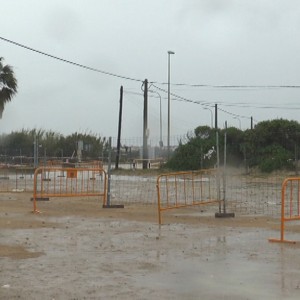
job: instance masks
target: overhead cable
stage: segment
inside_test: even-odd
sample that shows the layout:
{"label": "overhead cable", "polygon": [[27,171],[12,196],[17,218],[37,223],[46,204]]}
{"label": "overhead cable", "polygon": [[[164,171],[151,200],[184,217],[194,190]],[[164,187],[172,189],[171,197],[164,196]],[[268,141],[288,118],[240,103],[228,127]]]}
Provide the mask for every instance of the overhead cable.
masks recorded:
{"label": "overhead cable", "polygon": [[[296,89],[300,88],[300,85],[217,85],[203,84],[199,84],[179,83],[169,83],[173,86],[182,86],[198,88],[207,88],[226,89],[276,89],[281,88],[292,89]],[[150,82],[153,83],[163,85],[168,85],[168,83],[166,82]]]}
{"label": "overhead cable", "polygon": [[15,45],[22,48],[32,51],[37,53],[63,62],[66,63],[95,72],[123,79],[139,82],[143,82],[143,80],[133,78],[125,76],[120,75],[113,73],[97,69],[98,68],[91,67],[81,64],[65,59],[61,58],[45,52],[35,49],[19,43],[13,41],[0,36],[0,39],[4,41]]}
{"label": "overhead cable", "polygon": [[[0,36],[0,39],[6,42],[10,43],[14,45],[34,52],[69,64],[82,68],[92,71],[119,78],[127,80],[139,82],[143,82],[144,80],[121,75],[106,71],[101,70],[93,67],[88,66],[65,59],[33,48],[25,45],[5,38]],[[178,83],[171,83],[172,86],[183,86],[199,88],[205,88],[228,89],[272,89],[277,88],[296,89],[300,88],[300,85],[220,85],[200,84]],[[167,82],[159,82],[151,81],[150,84],[154,84],[167,85]]]}

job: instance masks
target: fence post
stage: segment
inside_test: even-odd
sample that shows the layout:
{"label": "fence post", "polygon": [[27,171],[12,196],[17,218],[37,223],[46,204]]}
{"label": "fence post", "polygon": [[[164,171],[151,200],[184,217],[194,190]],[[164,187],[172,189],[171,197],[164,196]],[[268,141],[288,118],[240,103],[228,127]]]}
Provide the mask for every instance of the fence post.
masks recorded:
{"label": "fence post", "polygon": [[112,139],[113,138],[109,137],[109,144],[108,161],[108,178],[107,195],[107,202],[106,204],[109,208],[110,205],[111,195],[111,149],[112,151],[111,142]]}

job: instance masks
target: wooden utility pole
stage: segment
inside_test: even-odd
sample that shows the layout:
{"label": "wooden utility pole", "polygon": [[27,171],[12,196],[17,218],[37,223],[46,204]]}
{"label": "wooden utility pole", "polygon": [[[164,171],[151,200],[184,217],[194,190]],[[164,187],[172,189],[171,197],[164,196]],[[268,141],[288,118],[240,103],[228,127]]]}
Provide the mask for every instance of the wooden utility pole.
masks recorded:
{"label": "wooden utility pole", "polygon": [[144,105],[143,124],[143,169],[147,169],[148,165],[148,81],[149,80],[145,79],[144,84]]}
{"label": "wooden utility pole", "polygon": [[119,115],[118,133],[117,144],[117,152],[115,165],[115,169],[118,169],[119,165],[119,161],[120,153],[121,144],[120,139],[121,141],[121,136],[122,118],[122,113],[123,95],[123,86],[121,86],[120,91],[120,98]]}
{"label": "wooden utility pole", "polygon": [[[218,121],[218,117],[217,113],[218,111],[217,104],[215,104],[215,124],[216,142],[216,152],[217,160],[216,164],[217,170],[217,199],[220,200],[220,168],[219,144],[219,138]],[[219,205],[219,213],[221,213],[221,202]]]}
{"label": "wooden utility pole", "polygon": [[219,129],[218,128],[218,111],[217,104],[215,104],[215,130]]}

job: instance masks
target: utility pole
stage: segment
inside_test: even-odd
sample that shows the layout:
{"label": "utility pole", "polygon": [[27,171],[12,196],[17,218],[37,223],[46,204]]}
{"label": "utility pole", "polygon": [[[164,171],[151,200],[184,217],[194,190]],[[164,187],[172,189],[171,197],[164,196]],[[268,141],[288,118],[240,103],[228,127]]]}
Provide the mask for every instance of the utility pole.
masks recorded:
{"label": "utility pole", "polygon": [[38,141],[38,137],[35,133],[34,137],[33,148],[34,148],[33,150],[34,164],[34,168],[37,168],[39,163],[39,157],[38,159],[39,153],[38,148],[39,146]]}
{"label": "utility pole", "polygon": [[145,79],[144,84],[144,105],[143,124],[143,169],[147,169],[148,163],[148,81],[149,80]]}
{"label": "utility pole", "polygon": [[123,86],[121,86],[120,91],[120,99],[119,116],[118,134],[117,147],[117,152],[115,165],[115,169],[118,169],[119,165],[120,150],[121,146],[120,140],[121,138],[121,134],[122,118],[122,114],[123,96]]}
{"label": "utility pole", "polygon": [[176,53],[172,51],[168,51],[168,130],[167,143],[168,159],[170,158],[170,124],[171,120],[170,113],[170,105],[171,107],[170,98],[170,64],[170,56],[175,54]]}
{"label": "utility pole", "polygon": [[253,117],[251,115],[251,131],[253,128]]}
{"label": "utility pole", "polygon": [[[218,122],[218,111],[217,104],[215,104],[215,123],[216,141],[216,147],[217,165],[216,163],[217,171],[217,198],[220,202],[220,171],[219,164],[220,166],[219,159],[219,139]],[[219,203],[219,213],[221,213],[221,203]]]}
{"label": "utility pole", "polygon": [[219,143],[218,126],[218,111],[217,104],[215,104],[215,124],[216,140],[216,146],[217,162],[217,168],[219,171]]}
{"label": "utility pole", "polygon": [[218,111],[217,104],[215,104],[215,130],[219,129],[218,128],[218,116],[217,115]]}
{"label": "utility pole", "polygon": [[219,201],[219,212],[215,213],[215,217],[218,218],[224,218],[235,217],[235,214],[226,212],[226,160],[227,160],[226,156],[227,132],[227,122],[225,123],[225,127],[224,148],[224,161],[223,182],[223,211],[222,213],[221,198],[220,199],[221,193],[220,167],[219,150],[219,138],[217,114],[217,104],[215,104],[215,128],[216,132],[217,162],[217,175],[216,179],[217,183],[217,198]]}
{"label": "utility pole", "polygon": [[224,162],[223,179],[223,213],[227,214],[226,213],[226,175],[227,157],[227,121],[225,121],[225,125],[224,142]]}

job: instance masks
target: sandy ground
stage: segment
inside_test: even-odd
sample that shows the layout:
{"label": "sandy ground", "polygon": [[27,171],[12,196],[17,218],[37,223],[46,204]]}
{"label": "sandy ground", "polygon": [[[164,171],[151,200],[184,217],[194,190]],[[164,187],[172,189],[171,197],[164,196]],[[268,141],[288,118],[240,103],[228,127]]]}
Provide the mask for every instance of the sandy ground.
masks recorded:
{"label": "sandy ground", "polygon": [[[98,199],[63,199],[55,198],[37,203],[42,214],[32,214],[31,194],[21,193],[2,193],[0,197],[0,299],[170,299],[300,299],[300,245],[269,243],[268,237],[279,237],[279,219],[254,216],[239,216],[229,219],[215,219],[212,207],[208,209],[197,207],[189,209],[172,210],[163,215],[164,225],[158,226],[156,207],[151,205],[137,205],[127,206],[123,209],[103,209]],[[300,241],[300,229],[298,224],[288,226],[287,237]]]}

